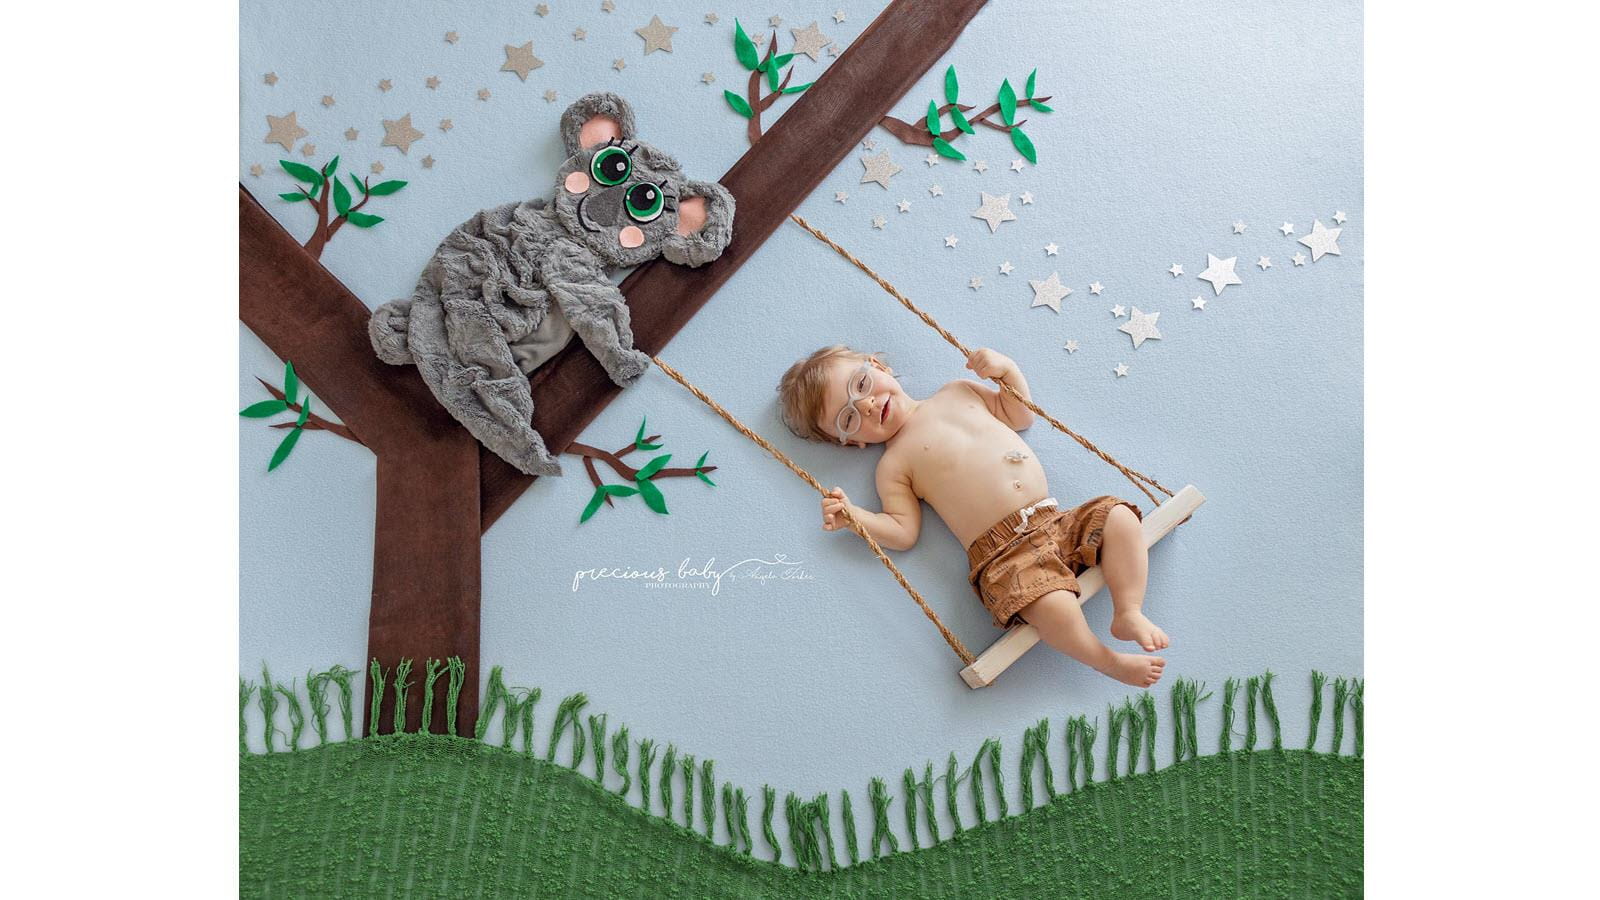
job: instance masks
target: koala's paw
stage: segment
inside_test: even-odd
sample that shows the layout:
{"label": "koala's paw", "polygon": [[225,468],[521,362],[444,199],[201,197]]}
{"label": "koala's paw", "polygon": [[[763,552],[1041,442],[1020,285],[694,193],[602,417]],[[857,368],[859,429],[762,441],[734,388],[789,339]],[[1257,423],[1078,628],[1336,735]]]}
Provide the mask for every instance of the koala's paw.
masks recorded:
{"label": "koala's paw", "polygon": [[650,356],[638,350],[630,349],[619,353],[613,357],[610,364],[607,368],[613,381],[620,386],[626,386],[634,381],[649,367],[651,360]]}

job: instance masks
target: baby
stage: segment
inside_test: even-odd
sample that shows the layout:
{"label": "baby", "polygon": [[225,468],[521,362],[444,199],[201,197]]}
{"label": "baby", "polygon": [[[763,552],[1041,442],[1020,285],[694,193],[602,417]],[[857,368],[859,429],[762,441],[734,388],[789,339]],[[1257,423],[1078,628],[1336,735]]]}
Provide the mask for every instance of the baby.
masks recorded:
{"label": "baby", "polygon": [[[917,543],[921,521],[920,500],[926,500],[968,550],[969,579],[998,627],[1007,627],[1019,618],[1036,627],[1047,645],[1122,682],[1141,688],[1157,683],[1166,662],[1161,657],[1112,651],[1092,633],[1079,606],[1077,574],[1098,563],[1114,601],[1111,635],[1153,652],[1170,646],[1169,637],[1142,613],[1147,576],[1147,551],[1136,506],[1105,495],[1064,511],[1049,494],[1044,470],[1017,432],[1032,425],[1035,415],[1008,393],[968,380],[952,381],[922,400],[909,396],[878,357],[840,346],[822,348],[790,367],[778,386],[784,423],[799,437],[859,447],[881,443],[886,447],[875,472],[882,513],[855,506],[837,486],[821,502],[824,530],[845,529],[845,510],[884,547],[904,551]],[[1015,361],[993,350],[977,349],[966,364],[979,377],[997,379],[1029,398],[1028,385]]]}

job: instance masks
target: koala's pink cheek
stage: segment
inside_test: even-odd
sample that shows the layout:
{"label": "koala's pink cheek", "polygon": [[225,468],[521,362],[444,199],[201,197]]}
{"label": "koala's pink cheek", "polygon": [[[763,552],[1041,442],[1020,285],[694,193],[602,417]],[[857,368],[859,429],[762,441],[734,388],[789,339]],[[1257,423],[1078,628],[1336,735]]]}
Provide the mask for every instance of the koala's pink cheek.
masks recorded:
{"label": "koala's pink cheek", "polygon": [[645,239],[642,230],[635,226],[628,226],[621,229],[618,235],[618,240],[620,245],[625,248],[631,249],[639,247],[643,244]]}
{"label": "koala's pink cheek", "polygon": [[587,192],[590,186],[590,179],[583,171],[574,171],[567,176],[564,183],[564,187],[569,193],[576,194],[583,194]]}

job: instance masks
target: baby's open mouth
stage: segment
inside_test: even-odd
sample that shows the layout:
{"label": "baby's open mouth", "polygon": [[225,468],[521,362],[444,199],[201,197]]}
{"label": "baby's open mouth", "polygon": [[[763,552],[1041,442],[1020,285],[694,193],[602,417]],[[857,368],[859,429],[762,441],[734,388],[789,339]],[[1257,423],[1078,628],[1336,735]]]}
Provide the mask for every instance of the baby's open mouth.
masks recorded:
{"label": "baby's open mouth", "polygon": [[886,422],[890,404],[892,402],[892,398],[885,400],[880,415],[880,425]]}

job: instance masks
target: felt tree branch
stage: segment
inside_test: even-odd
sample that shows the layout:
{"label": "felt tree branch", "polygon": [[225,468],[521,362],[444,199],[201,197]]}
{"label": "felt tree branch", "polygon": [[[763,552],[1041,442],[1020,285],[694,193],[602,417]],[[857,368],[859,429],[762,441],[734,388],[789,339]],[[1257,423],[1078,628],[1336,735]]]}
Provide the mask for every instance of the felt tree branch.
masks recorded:
{"label": "felt tree branch", "polygon": [[293,177],[310,185],[309,189],[297,186],[296,192],[279,193],[280,198],[289,202],[309,202],[317,215],[317,226],[303,247],[317,259],[330,239],[348,222],[362,228],[368,228],[382,222],[384,218],[359,211],[374,197],[392,194],[406,186],[406,181],[392,180],[371,185],[369,176],[358,181],[353,173],[346,176],[362,198],[352,206],[353,194],[335,175],[340,158],[336,156],[321,170],[288,160],[280,160],[280,166]]}
{"label": "felt tree branch", "polygon": [[[758,60],[756,47],[736,19],[735,42],[735,53],[741,64],[750,71],[746,98],[725,89],[724,96],[730,107],[747,119],[747,138],[753,146],[762,135],[761,113],[769,108],[783,95],[801,93],[815,82],[790,87],[789,83],[794,69],[789,64],[796,54],[777,54],[778,40],[775,28],[765,55]],[[780,81],[778,71],[788,65]],[[771,91],[763,94],[763,81]]]}
{"label": "felt tree branch", "polygon": [[[942,156],[957,160],[967,158],[951,144],[962,134],[975,134],[974,126],[979,125],[1009,134],[1016,149],[1031,162],[1037,163],[1037,154],[1031,140],[1022,129],[1027,120],[1016,121],[1017,109],[1031,108],[1046,114],[1054,110],[1046,104],[1050,96],[1034,97],[1037,69],[1029,74],[1025,88],[1025,97],[1018,98],[1008,79],[1002,82],[997,101],[970,118],[966,116],[976,105],[960,103],[958,99],[958,82],[953,65],[945,74],[945,105],[930,101],[924,123],[916,124],[887,115],[878,123],[902,142],[910,145],[931,147]],[[940,128],[943,118],[948,115],[955,124],[949,129]]]}
{"label": "felt tree branch", "polygon": [[[666,468],[672,454],[665,454],[654,458],[642,468],[635,468],[623,461],[622,457],[636,450],[660,450],[660,434],[645,436],[645,422],[643,420],[632,443],[613,452],[577,442],[570,443],[566,452],[583,458],[585,469],[595,487],[595,492],[580,519],[580,523],[589,519],[603,505],[614,506],[613,498],[640,495],[650,508],[663,515],[668,514],[664,497],[653,482],[659,478],[695,476],[712,487],[716,484],[706,475],[718,467],[703,465],[708,452],[702,455],[693,468]],[[595,465],[596,460],[607,463],[618,475],[632,483],[621,485],[604,483]]]}
{"label": "felt tree branch", "polygon": [[294,421],[276,424],[270,427],[290,430],[281,442],[269,461],[268,472],[274,470],[288,458],[304,430],[324,430],[365,446],[358,436],[346,426],[316,416],[311,412],[312,400],[308,393],[302,403],[298,398],[300,385],[291,360],[285,364],[284,386],[281,391],[262,379],[257,379],[274,399],[257,402],[240,411],[241,416],[249,418],[264,418],[283,412],[293,412],[298,414]]}
{"label": "felt tree branch", "polygon": [[[365,446],[364,442],[347,426],[340,423],[330,421],[313,413],[309,415],[303,427],[308,430],[322,430]],[[285,407],[287,411],[298,413],[302,411],[301,403],[288,403],[285,394],[279,389],[257,376],[258,381],[275,399],[285,401]],[[296,427],[293,423],[275,423],[271,427],[277,429],[284,429]]]}

